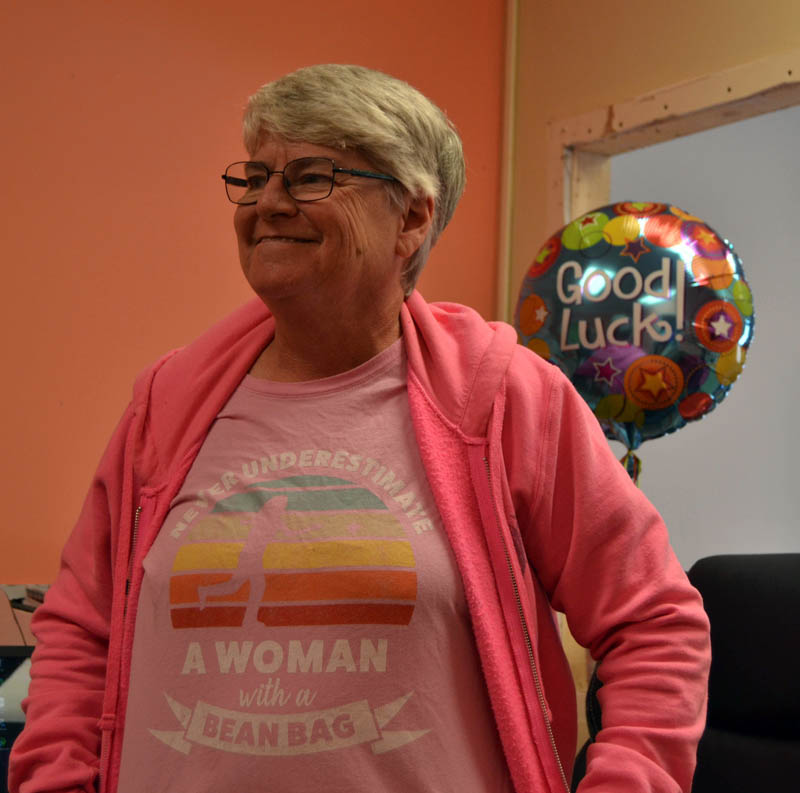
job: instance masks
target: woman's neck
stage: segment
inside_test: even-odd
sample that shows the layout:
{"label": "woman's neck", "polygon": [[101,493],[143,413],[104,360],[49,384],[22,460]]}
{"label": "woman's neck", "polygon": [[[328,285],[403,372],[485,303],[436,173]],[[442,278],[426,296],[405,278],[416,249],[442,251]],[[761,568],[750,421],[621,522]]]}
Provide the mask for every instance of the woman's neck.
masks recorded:
{"label": "woman's neck", "polygon": [[392,316],[371,316],[369,322],[365,322],[363,317],[338,317],[322,323],[318,317],[292,318],[290,322],[279,312],[274,314],[276,325],[273,339],[256,360],[249,373],[255,377],[282,382],[297,382],[325,378],[355,368],[384,350],[401,336],[399,310]]}

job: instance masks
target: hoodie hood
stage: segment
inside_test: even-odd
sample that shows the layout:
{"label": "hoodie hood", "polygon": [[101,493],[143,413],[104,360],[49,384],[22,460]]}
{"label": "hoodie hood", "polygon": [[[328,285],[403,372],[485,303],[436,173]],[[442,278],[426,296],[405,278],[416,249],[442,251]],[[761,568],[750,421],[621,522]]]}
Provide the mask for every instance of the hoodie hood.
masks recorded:
{"label": "hoodie hood", "polygon": [[401,313],[401,322],[409,363],[409,370],[419,381],[423,389],[446,419],[468,437],[485,437],[493,403],[504,379],[517,345],[517,332],[509,325],[499,322],[488,323],[474,310],[458,304],[442,303],[427,304],[416,290],[404,304]]}

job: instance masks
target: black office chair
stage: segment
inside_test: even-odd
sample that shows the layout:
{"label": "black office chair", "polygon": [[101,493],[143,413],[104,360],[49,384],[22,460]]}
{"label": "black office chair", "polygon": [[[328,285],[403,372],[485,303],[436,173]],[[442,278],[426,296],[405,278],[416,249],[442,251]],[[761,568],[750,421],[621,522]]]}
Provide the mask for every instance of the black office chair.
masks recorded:
{"label": "black office chair", "polygon": [[800,790],[800,581],[800,553],[714,556],[698,560],[689,571],[689,578],[702,595],[711,626],[712,657],[707,724],[698,749],[698,764],[691,793],[752,793]]}
{"label": "black office chair", "polygon": [[[800,791],[800,587],[800,553],[779,554],[709,556],[696,562],[687,575],[701,593],[711,626],[712,659],[706,727],[698,749],[698,762],[691,793],[751,793]],[[601,714],[596,694],[601,684],[595,671],[587,693],[586,708],[590,737],[576,759],[572,783],[573,793],[585,773],[586,751],[601,727]]]}

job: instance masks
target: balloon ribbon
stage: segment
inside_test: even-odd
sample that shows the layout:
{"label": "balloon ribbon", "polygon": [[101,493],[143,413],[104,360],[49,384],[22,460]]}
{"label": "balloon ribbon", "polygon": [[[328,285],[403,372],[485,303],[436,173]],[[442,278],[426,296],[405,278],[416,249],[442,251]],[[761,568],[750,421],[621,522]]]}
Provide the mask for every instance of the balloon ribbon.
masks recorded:
{"label": "balloon ribbon", "polygon": [[642,466],[640,458],[629,449],[620,461],[634,483],[638,486],[638,481]]}

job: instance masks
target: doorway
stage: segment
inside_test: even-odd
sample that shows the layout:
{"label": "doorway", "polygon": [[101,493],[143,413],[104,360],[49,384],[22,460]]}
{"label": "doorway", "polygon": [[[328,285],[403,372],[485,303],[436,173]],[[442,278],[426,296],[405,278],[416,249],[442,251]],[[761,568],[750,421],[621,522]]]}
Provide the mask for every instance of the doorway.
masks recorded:
{"label": "doorway", "polygon": [[800,408],[795,395],[800,391],[800,159],[797,155],[797,142],[800,138],[800,107],[793,107],[611,157],[610,201],[657,201],[672,204],[696,215],[731,243],[742,259],[746,278],[754,294],[756,328],[744,370],[720,405],[700,421],[686,425],[681,430],[643,444],[637,452],[644,465],[639,484],[664,517],[676,552],[685,569],[702,556],[723,553],[797,552],[800,548],[800,490],[794,482],[796,449],[800,448]]}

